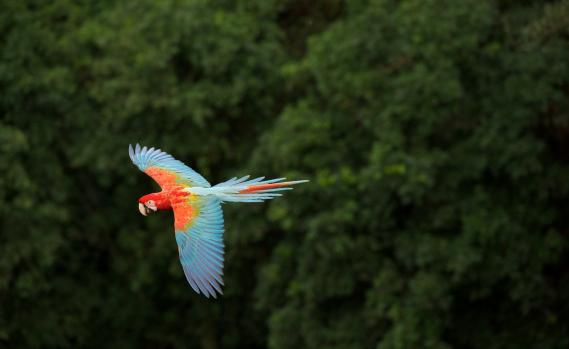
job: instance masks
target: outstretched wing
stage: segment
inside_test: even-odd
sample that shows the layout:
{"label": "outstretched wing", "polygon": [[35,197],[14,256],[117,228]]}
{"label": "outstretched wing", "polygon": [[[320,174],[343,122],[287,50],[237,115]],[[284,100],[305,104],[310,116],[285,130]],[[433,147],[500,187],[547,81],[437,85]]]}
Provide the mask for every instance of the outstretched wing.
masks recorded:
{"label": "outstretched wing", "polygon": [[202,293],[207,297],[212,296],[217,299],[217,293],[223,294],[221,287],[223,283],[222,277],[223,273],[224,251],[223,235],[224,229],[224,224],[220,200],[214,196],[200,196],[191,194],[172,203],[175,219],[175,235],[178,246],[180,260],[186,277],[190,285],[198,294]]}
{"label": "outstretched wing", "polygon": [[129,144],[129,154],[132,161],[139,169],[147,174],[157,182],[163,190],[168,190],[178,186],[197,187],[209,187],[211,186],[206,179],[185,164],[159,149],[142,147],[138,143],[134,148]]}

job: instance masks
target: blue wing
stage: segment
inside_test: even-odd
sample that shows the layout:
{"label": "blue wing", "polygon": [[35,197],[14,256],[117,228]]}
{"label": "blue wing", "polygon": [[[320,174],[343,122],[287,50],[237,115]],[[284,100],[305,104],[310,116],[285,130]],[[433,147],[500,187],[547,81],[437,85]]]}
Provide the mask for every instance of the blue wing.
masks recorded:
{"label": "blue wing", "polygon": [[179,256],[186,278],[193,289],[198,293],[202,293],[207,297],[212,296],[217,299],[217,293],[223,294],[221,287],[223,283],[224,241],[223,243],[224,223],[220,200],[213,196],[199,196],[192,198],[189,202],[174,207],[174,214],[183,215],[185,210],[191,207],[192,218],[184,229],[176,229],[175,235],[179,250]]}
{"label": "blue wing", "polygon": [[167,153],[154,148],[141,147],[138,143],[134,148],[129,144],[129,155],[132,161],[139,169],[152,177],[162,187],[164,187],[164,177],[159,174],[164,173],[172,173],[179,177],[178,182],[187,186],[211,187],[210,183],[198,173],[180,161],[176,159]]}

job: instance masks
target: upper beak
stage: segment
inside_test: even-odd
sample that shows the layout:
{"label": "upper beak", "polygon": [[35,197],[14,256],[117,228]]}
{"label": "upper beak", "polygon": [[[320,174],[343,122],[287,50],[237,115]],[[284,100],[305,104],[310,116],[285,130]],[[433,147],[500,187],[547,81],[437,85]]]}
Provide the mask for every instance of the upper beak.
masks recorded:
{"label": "upper beak", "polygon": [[139,203],[139,207],[138,205],[139,210],[142,215],[147,216],[148,212],[148,208],[144,205],[145,204]]}

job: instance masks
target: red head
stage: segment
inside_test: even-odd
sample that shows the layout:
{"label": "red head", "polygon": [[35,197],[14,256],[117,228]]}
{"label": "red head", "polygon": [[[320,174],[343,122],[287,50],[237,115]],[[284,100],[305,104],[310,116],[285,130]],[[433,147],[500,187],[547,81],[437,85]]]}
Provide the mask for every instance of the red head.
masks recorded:
{"label": "red head", "polygon": [[145,216],[149,213],[159,210],[163,210],[171,208],[170,202],[168,198],[165,194],[161,192],[156,192],[158,193],[153,193],[142,196],[138,201],[139,203],[139,212]]}

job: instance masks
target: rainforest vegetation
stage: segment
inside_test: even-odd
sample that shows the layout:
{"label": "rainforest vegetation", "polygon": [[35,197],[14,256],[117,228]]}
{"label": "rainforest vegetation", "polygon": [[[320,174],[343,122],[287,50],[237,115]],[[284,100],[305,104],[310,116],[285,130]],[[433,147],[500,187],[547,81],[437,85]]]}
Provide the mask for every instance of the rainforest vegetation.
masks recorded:
{"label": "rainforest vegetation", "polygon": [[[569,1],[517,0],[283,0],[140,0],[134,1],[0,0],[0,348],[206,348],[336,349],[473,348],[569,348]],[[177,254],[171,211],[141,217],[136,199],[159,188],[130,162],[127,145],[137,143],[162,148],[215,183],[240,175],[310,179],[279,199],[260,204],[224,204],[226,253],[224,297],[214,300],[195,294],[186,281]]]}

